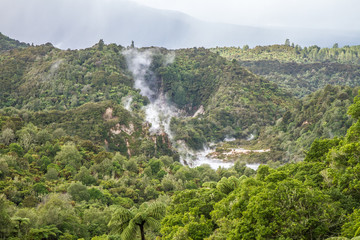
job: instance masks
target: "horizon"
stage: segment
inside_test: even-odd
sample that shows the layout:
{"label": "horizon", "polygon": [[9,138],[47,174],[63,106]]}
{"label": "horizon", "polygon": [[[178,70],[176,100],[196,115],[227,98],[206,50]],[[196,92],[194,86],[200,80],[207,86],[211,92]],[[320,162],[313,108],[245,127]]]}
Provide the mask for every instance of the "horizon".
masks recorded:
{"label": "horizon", "polygon": [[[82,49],[96,44],[99,39],[103,39],[106,43],[114,43],[125,46],[133,40],[139,47],[154,46],[172,49],[195,47],[213,48],[217,46],[222,47],[264,46],[284,43],[287,38],[296,45],[303,47],[316,45],[320,47],[332,47],[336,42],[340,46],[360,44],[360,27],[351,23],[360,21],[360,15],[354,13],[355,6],[360,4],[353,0],[341,1],[337,0],[325,1],[321,0],[311,5],[307,5],[310,0],[302,1],[295,0],[289,3],[283,0],[277,0],[270,2],[262,0],[257,0],[252,3],[230,0],[224,2],[200,0],[193,2],[187,0],[181,1],[145,0],[108,0],[104,1],[94,0],[61,1],[57,0],[52,1],[36,0],[30,2],[23,0],[2,0],[0,4],[0,9],[6,9],[0,16],[0,32],[17,40],[38,45],[49,42],[61,49]],[[346,14],[342,13],[341,9],[347,9],[351,2],[352,7]]]}

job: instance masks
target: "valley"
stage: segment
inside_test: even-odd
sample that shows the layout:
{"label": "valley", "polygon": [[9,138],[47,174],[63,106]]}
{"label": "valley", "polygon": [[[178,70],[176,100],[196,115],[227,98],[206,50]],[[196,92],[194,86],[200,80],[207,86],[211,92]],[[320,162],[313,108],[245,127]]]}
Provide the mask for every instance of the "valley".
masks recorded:
{"label": "valley", "polygon": [[[359,236],[359,148],[360,130],[359,65],[360,48],[356,46],[326,48],[279,45],[236,48],[232,47],[171,49],[156,47],[139,48],[105,43],[101,40],[88,49],[62,50],[49,43],[33,46],[0,34],[0,239],[137,239],[144,233],[148,239],[324,239],[342,236],[348,238]],[[146,229],[131,232],[125,224],[131,222]]]}

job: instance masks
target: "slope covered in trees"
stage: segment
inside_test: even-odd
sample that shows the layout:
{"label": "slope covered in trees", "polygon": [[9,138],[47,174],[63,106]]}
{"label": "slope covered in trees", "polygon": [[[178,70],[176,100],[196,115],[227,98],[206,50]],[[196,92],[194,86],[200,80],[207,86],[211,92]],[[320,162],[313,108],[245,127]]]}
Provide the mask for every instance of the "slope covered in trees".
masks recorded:
{"label": "slope covered in trees", "polygon": [[[172,53],[165,49],[153,49],[151,71],[156,75],[152,77],[159,83],[157,91],[167,94],[170,101],[191,117],[198,109],[205,109],[198,117],[172,121],[172,128],[178,139],[186,141],[191,148],[200,149],[206,142],[223,140],[226,136],[245,137],[254,131],[259,132],[261,127],[275,122],[285,111],[292,101],[289,94],[285,93],[274,84],[249,72],[234,62],[230,62],[206,49],[200,48],[178,50],[174,52],[175,56],[174,62],[168,62],[167,54]],[[134,80],[127,67],[126,59],[122,52],[124,48],[115,44],[105,45],[101,41],[91,48],[83,50],[63,51],[55,48],[49,44],[6,52],[1,55],[3,63],[0,67],[1,101],[1,107],[12,107],[34,111],[45,110],[57,110],[61,111],[78,107],[89,102],[98,102],[110,100],[118,104],[123,103],[126,96],[132,96],[131,109],[141,114],[141,107],[149,103],[148,99],[140,95],[139,90],[133,88]],[[43,114],[51,118],[56,112]],[[45,119],[48,125],[53,120]]]}
{"label": "slope covered in trees", "polygon": [[[58,239],[75,238],[114,239],[118,236],[136,236],[136,226],[130,228],[124,221],[128,219],[131,225],[144,223],[154,217],[144,229],[144,234],[149,240],[161,235],[163,239],[225,239],[277,239],[281,238],[302,239],[324,239],[328,237],[343,236],[351,238],[358,235],[358,214],[359,202],[357,168],[358,168],[359,113],[360,97],[356,96],[354,104],[350,106],[348,113],[355,120],[344,137],[333,139],[323,139],[314,141],[303,162],[287,164],[276,169],[263,165],[255,172],[238,162],[228,170],[220,168],[216,171],[207,166],[192,168],[182,165],[169,156],[154,157],[150,158],[144,155],[127,158],[118,153],[111,153],[90,141],[71,137],[63,133],[44,134],[44,130],[29,124],[25,125],[19,118],[1,115],[2,138],[0,164],[1,172],[0,178],[1,194],[0,207],[1,217],[0,235],[5,238],[34,239]],[[24,140],[27,134],[34,134],[34,141],[28,146]],[[163,204],[168,205],[165,215],[162,209]],[[161,226],[155,223],[161,219]],[[156,199],[156,203],[146,203]],[[15,126],[14,130],[8,127]]]}
{"label": "slope covered in trees", "polygon": [[1,33],[0,34],[0,52],[17,48],[25,48],[31,45],[28,44],[23,42],[21,42],[17,41],[19,40],[12,39],[6,36]]}
{"label": "slope covered in trees", "polygon": [[[172,202],[168,208],[161,230],[164,239],[276,239],[324,239],[343,235],[345,239],[359,236],[358,216],[359,198],[357,187],[358,178],[356,173],[358,165],[359,113],[359,97],[357,96],[354,104],[350,106],[348,112],[353,118],[355,122],[348,130],[344,138],[316,140],[312,145],[304,161],[292,164],[287,164],[276,169],[263,165],[258,169],[256,175],[249,177],[243,176],[239,178],[233,177],[223,178],[216,184],[204,184],[201,189],[179,192],[172,197]],[[202,199],[196,201],[192,199]]]}
{"label": "slope covered in trees", "polygon": [[[245,138],[252,133],[260,131],[260,127],[274,123],[292,103],[290,95],[285,93],[274,84],[248,71],[235,62],[230,62],[217,55],[210,52],[206,49],[195,48],[176,51],[176,56],[173,63],[154,70],[162,81],[164,90],[175,104],[187,111],[190,116],[186,118],[173,119],[171,126],[178,140],[185,140],[192,148],[201,149],[206,142],[215,141],[221,141],[227,137]],[[199,109],[198,113],[194,114]]]}
{"label": "slope covered in trees", "polygon": [[360,46],[346,46],[339,48],[335,43],[333,48],[321,48],[317,46],[305,47],[285,45],[259,46],[251,49],[246,46],[242,48],[214,48],[213,51],[230,60],[234,59],[238,60],[240,64],[255,73],[266,77],[267,79],[292,92],[295,96],[302,97],[312,92],[325,87],[327,84],[349,86],[357,86],[360,79],[360,74],[358,66],[360,62]]}
{"label": "slope covered in trees", "polygon": [[[307,78],[315,87],[306,91],[319,90],[299,99],[273,81],[256,75],[245,68],[243,60],[227,60],[218,53],[202,48],[171,50],[160,48],[137,49],[132,53],[142,53],[137,63],[141,67],[143,80],[154,93],[164,98],[164,103],[177,109],[170,123],[170,132],[152,132],[145,107],[154,103],[134,86],[138,78],[128,60],[126,48],[113,44],[105,45],[101,39],[95,46],[82,50],[59,50],[48,44],[4,51],[0,55],[0,214],[0,238],[9,239],[206,239],[323,239],[342,236],[348,238],[360,235],[358,222],[360,202],[358,173],[360,97],[357,77],[352,74],[357,63],[334,58],[321,60],[300,56],[294,71],[311,64],[338,64],[342,70],[334,69],[334,73],[347,74],[354,82],[354,87],[325,85],[324,77],[317,82]],[[253,149],[258,147],[271,149],[260,157],[252,154],[235,157],[233,167],[213,169],[208,165],[191,168],[180,163],[179,155],[173,145],[183,141],[194,149],[200,149],[209,142],[217,142],[232,137],[237,139],[217,147],[226,155],[226,150],[245,146]],[[244,160],[269,162],[255,171],[245,165]],[[279,50],[256,54],[243,50],[246,54],[260,58],[273,52],[280,59]],[[292,51],[296,47],[285,46],[289,59],[297,59]],[[293,60],[278,61],[284,64]]]}

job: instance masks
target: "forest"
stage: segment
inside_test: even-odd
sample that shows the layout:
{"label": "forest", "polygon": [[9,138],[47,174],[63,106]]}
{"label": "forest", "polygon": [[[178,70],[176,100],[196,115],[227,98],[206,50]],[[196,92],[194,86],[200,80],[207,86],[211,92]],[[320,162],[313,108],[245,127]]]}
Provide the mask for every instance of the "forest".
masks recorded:
{"label": "forest", "polygon": [[[90,239],[94,240],[159,239],[197,240],[204,239],[360,239],[360,144],[360,93],[358,73],[360,46],[351,46],[327,48],[294,46],[287,42],[283,45],[235,48],[193,48],[173,50],[162,48],[137,48],[105,43],[101,40],[92,47],[78,50],[61,50],[48,43],[34,47],[0,34],[0,238],[37,240],[54,239]],[[183,153],[201,151],[210,144],[215,144],[214,153],[223,161],[232,163],[231,167],[212,168],[208,163],[193,167]],[[161,99],[162,108],[171,110],[169,116],[163,112],[157,117],[167,123],[158,131],[154,131],[154,122],[150,121],[148,109]],[[268,151],[228,156],[227,151],[239,149],[270,149]],[[248,162],[262,164],[255,170],[249,167]],[[151,94],[145,95],[143,85],[139,85],[139,78]],[[133,71],[138,65],[142,71]]]}

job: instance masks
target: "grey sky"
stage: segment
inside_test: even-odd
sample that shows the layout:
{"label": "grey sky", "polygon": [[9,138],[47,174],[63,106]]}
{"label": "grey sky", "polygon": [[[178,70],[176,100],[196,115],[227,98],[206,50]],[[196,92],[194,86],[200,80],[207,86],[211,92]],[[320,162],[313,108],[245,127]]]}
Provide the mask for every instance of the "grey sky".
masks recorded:
{"label": "grey sky", "polygon": [[209,47],[218,46],[242,46],[246,44],[251,46],[283,43],[287,37],[296,44],[307,45],[332,46],[336,41],[341,45],[351,45],[360,44],[360,1],[356,0],[187,0],[0,0],[0,32],[18,40],[38,44],[50,42],[61,48],[83,48],[91,46],[101,38],[107,43],[112,42],[127,46],[133,39],[138,46],[162,46],[170,48],[201,46]]}
{"label": "grey sky", "polygon": [[360,0],[132,0],[134,1],[154,8],[174,10],[180,11],[207,21],[211,21],[254,26],[273,26],[330,29],[360,29],[360,13]]}

